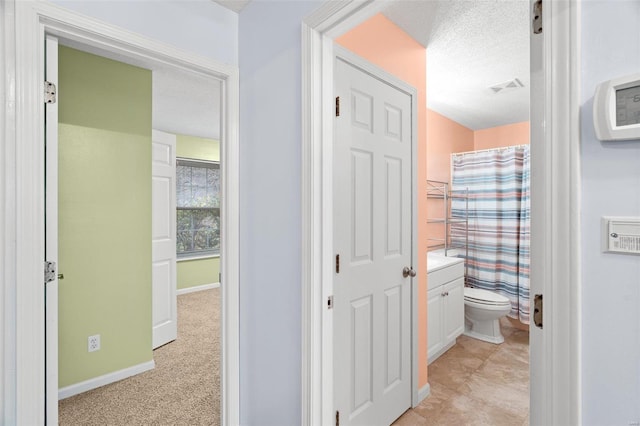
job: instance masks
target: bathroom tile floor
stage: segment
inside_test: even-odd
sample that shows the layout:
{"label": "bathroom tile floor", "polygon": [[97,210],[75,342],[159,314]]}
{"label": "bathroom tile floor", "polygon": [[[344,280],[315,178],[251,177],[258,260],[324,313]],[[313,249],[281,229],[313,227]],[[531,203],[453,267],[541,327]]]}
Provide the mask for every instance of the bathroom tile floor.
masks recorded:
{"label": "bathroom tile floor", "polygon": [[431,389],[430,395],[418,406],[405,412],[393,425],[400,426],[441,425],[465,425],[520,426],[529,424],[529,332],[515,328],[505,317],[501,321],[501,329],[506,341],[498,346],[461,335],[457,340],[457,344],[430,365],[428,371],[428,379]]}

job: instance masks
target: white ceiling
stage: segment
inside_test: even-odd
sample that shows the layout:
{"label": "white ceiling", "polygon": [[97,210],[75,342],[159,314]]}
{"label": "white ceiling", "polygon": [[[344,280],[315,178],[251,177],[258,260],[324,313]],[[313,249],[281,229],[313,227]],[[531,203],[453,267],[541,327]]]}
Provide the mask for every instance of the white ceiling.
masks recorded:
{"label": "white ceiling", "polygon": [[242,12],[240,11],[252,0],[213,0],[217,3],[229,9],[238,13]]}
{"label": "white ceiling", "polygon": [[[420,43],[427,48],[427,107],[473,130],[482,129],[529,120],[529,99],[530,79],[529,56],[529,0],[394,0],[383,10],[383,14]],[[252,0],[213,0],[230,9],[239,12]],[[497,86],[506,86],[516,78],[521,85],[496,92],[490,88]],[[181,107],[177,107],[176,112],[184,111]]]}
{"label": "white ceiling", "polygon": [[[391,3],[382,13],[427,48],[427,103],[428,107],[471,129],[475,130],[529,120],[529,93],[530,81],[529,58],[529,4],[527,0],[399,0]],[[515,79],[519,79],[525,87],[495,93],[489,88]]]}
{"label": "white ceiling", "polygon": [[153,73],[153,115],[152,119],[154,128],[168,132],[210,138],[220,140],[220,122],[221,86],[219,81],[211,77],[207,77],[184,71],[177,71],[170,69],[155,69]]}

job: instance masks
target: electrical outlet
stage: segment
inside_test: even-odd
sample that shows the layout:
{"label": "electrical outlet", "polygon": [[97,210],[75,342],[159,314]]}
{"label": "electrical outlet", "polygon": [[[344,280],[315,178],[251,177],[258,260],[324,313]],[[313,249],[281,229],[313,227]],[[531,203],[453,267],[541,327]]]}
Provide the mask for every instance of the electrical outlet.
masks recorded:
{"label": "electrical outlet", "polygon": [[100,350],[100,336],[99,334],[97,335],[89,336],[88,339],[88,352],[92,352]]}

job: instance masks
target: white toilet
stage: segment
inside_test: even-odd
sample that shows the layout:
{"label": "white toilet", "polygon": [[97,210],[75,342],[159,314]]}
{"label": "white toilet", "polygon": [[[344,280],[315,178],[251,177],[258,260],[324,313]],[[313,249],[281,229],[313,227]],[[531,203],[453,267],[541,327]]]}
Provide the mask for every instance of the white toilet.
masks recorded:
{"label": "white toilet", "polygon": [[508,298],[494,292],[478,288],[464,287],[464,293],[465,315],[465,328],[464,335],[491,343],[498,344],[504,342],[504,338],[501,333],[499,319],[503,317],[509,313],[511,309],[511,304]]}

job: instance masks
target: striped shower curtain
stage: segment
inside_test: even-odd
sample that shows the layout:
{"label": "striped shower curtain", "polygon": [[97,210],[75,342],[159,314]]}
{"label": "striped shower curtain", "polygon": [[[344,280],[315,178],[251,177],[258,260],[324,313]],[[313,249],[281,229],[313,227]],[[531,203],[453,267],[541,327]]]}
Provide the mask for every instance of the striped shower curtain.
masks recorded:
{"label": "striped shower curtain", "polygon": [[[457,195],[467,191],[468,202],[463,198],[453,196],[451,203],[451,213],[453,217],[468,218],[467,285],[497,292],[509,298],[512,308],[509,316],[518,319],[525,324],[529,324],[529,258],[530,236],[530,164],[529,145],[452,155],[452,192]],[[466,237],[459,226],[451,229],[452,243],[460,245]]]}

